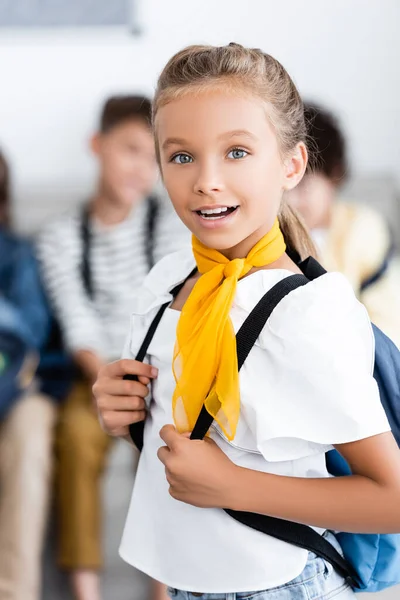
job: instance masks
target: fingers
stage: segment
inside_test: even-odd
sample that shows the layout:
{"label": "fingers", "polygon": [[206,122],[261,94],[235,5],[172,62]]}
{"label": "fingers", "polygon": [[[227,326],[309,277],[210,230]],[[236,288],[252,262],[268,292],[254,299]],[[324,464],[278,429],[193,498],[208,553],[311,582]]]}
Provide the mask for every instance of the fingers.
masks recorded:
{"label": "fingers", "polygon": [[[146,416],[146,410],[145,399],[148,395],[150,382],[157,376],[157,369],[147,364],[132,360],[125,359],[106,365],[100,370],[98,378],[93,387],[93,393],[96,399],[97,409],[100,422],[104,431],[113,436],[126,436],[129,432],[129,425],[144,420]],[[138,376],[135,380],[124,380],[125,375]]]}
{"label": "fingers", "polygon": [[100,421],[103,428],[106,432],[112,435],[123,435],[125,434],[120,432],[125,430],[128,426],[134,423],[145,420],[146,415],[146,411],[127,411],[126,412],[104,411],[101,415]]}
{"label": "fingers", "polygon": [[111,410],[116,412],[125,411],[134,411],[147,410],[146,402],[143,398],[135,396],[120,396],[114,398],[106,399],[100,399],[97,403],[99,410]]}
{"label": "fingers", "polygon": [[159,434],[161,438],[169,449],[174,450],[181,441],[181,435],[177,432],[175,427],[172,425],[166,425],[161,429]]}
{"label": "fingers", "polygon": [[157,455],[159,459],[165,467],[167,461],[170,454],[170,450],[167,447],[163,446],[162,448],[161,446],[157,452]]}
{"label": "fingers", "polygon": [[158,371],[155,367],[138,361],[127,359],[123,359],[106,365],[99,371],[99,378],[107,377],[112,379],[117,378],[121,378],[127,375],[134,375],[146,377],[149,379],[153,379],[157,377]]}
{"label": "fingers", "polygon": [[108,402],[117,401],[118,396],[137,396],[143,398],[147,397],[149,391],[148,386],[139,381],[132,381],[117,379],[99,378],[93,387],[93,393],[99,401]]}

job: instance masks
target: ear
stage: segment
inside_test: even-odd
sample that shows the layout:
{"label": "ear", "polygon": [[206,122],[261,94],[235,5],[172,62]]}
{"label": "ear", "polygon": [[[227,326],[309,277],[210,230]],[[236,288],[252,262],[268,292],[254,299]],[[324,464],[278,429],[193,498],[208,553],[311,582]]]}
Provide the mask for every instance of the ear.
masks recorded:
{"label": "ear", "polygon": [[283,188],[286,192],[296,187],[303,177],[305,172],[308,160],[308,155],[306,147],[303,142],[299,142],[284,162],[284,177]]}
{"label": "ear", "polygon": [[101,142],[101,135],[100,133],[96,133],[91,137],[90,142],[90,148],[93,154],[97,155],[98,156],[100,152]]}

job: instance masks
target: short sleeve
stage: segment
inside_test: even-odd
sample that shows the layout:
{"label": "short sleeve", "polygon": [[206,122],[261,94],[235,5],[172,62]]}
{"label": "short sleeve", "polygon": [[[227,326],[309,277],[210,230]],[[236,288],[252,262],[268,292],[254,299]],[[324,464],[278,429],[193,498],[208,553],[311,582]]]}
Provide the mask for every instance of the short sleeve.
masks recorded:
{"label": "short sleeve", "polygon": [[293,460],[326,451],[334,445],[363,439],[390,430],[386,415],[381,404],[377,385],[373,377],[374,355],[374,340],[372,328],[365,308],[357,301],[349,284],[341,274],[329,273],[289,294],[275,310],[252,351],[241,372],[242,415],[256,442],[256,448],[269,461]]}
{"label": "short sleeve", "polygon": [[194,259],[192,254],[185,249],[170,254],[160,259],[151,270],[146,277],[143,284],[132,298],[131,313],[129,332],[122,353],[122,358],[136,359],[135,358],[154,318],[162,305],[172,300],[171,290],[179,283],[185,280],[194,268]]}

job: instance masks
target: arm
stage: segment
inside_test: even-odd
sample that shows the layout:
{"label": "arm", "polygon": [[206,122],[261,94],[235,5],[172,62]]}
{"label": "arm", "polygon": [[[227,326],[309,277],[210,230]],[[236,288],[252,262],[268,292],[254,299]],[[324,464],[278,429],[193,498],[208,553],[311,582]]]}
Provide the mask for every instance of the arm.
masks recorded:
{"label": "arm", "polygon": [[88,350],[78,350],[73,353],[73,357],[76,363],[80,368],[92,384],[96,381],[99,371],[103,367],[104,363],[96,353],[92,351]]}
{"label": "arm", "polygon": [[[349,463],[354,475],[341,478],[295,478],[245,469],[233,464],[211,440],[196,442],[177,434],[173,428],[164,428],[160,434],[166,445],[158,454],[164,464],[172,495],[183,501],[200,506],[215,506],[260,513],[321,527],[360,532],[400,532],[400,452],[392,435],[379,399],[378,389],[372,376],[373,356],[373,337],[364,308],[357,303],[348,285],[340,275],[326,275],[312,287],[305,286],[294,298],[296,304],[292,308],[286,302],[285,319],[279,318],[279,307],[260,337],[248,366],[253,386],[245,397],[241,413],[252,433],[256,448],[268,462],[293,461],[318,453],[322,457],[333,442]],[[291,321],[287,316],[290,308],[295,312]],[[241,376],[246,377],[246,364]]]}
{"label": "arm", "polygon": [[231,483],[233,490],[230,503],[234,509],[255,512],[319,527],[341,531],[371,533],[400,533],[400,452],[394,439],[390,432],[348,444],[341,444],[337,448],[352,468],[353,476],[322,479],[308,479],[283,477],[260,473],[246,469],[239,469],[235,478]]}
{"label": "arm", "polygon": [[287,477],[255,471],[234,465],[211,439],[192,441],[185,435],[178,434],[172,426],[165,426],[161,432],[161,437],[167,445],[159,450],[159,457],[165,466],[167,478],[170,484],[170,494],[176,499],[195,506],[227,508],[243,511],[254,512],[292,521],[329,529],[362,533],[400,533],[400,452],[390,432],[359,441],[338,446],[339,450],[352,467],[354,475],[340,478],[314,479]]}
{"label": "arm", "polygon": [[41,284],[37,263],[31,248],[27,243],[20,242],[13,255],[12,275],[7,289],[2,290],[1,301],[3,305],[3,310],[9,310],[9,320],[15,323],[17,328],[27,344],[33,348],[40,349],[47,336],[50,323],[50,317]]}
{"label": "arm", "polygon": [[379,279],[362,291],[360,295],[360,299],[367,309],[372,322],[376,325],[400,347],[400,313],[399,309],[400,297],[400,270],[399,265],[392,259],[389,263],[386,270]]}
{"label": "arm", "polygon": [[77,362],[91,380],[94,380],[98,370],[104,363],[104,356],[106,356],[106,344],[103,333],[101,322],[90,299],[87,295],[81,278],[80,269],[82,247],[79,232],[78,220],[75,222],[70,219],[56,222],[52,227],[47,227],[40,237],[38,245],[38,254],[40,259],[44,281],[50,298],[55,309],[56,316],[60,323],[67,347],[74,356]]}
{"label": "arm", "polygon": [[398,306],[400,299],[400,274],[394,260],[392,249],[393,242],[391,233],[384,218],[375,211],[365,207],[357,207],[354,220],[345,247],[346,260],[345,267],[345,272],[354,283],[358,291],[359,298],[367,309],[372,322],[382,329],[400,348],[400,314],[398,310]]}

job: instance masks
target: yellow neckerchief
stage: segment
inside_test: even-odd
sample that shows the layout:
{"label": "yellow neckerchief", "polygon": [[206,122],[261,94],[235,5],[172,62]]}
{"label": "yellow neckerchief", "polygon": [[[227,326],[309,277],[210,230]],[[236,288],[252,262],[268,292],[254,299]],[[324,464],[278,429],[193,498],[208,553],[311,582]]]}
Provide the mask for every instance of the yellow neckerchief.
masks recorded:
{"label": "yellow neckerchief", "polygon": [[246,258],[238,258],[230,261],[219,252],[203,245],[195,236],[192,241],[194,256],[201,276],[195,285],[181,312],[177,328],[177,338],[174,355],[173,368],[176,385],[173,397],[173,412],[175,424],[180,432],[192,431],[204,402],[207,410],[218,423],[230,441],[234,438],[239,417],[240,409],[239,381],[235,333],[229,315],[235,295],[237,282],[254,267],[260,267],[273,263],[282,256],[287,248],[277,219],[271,230],[255,245]]}

